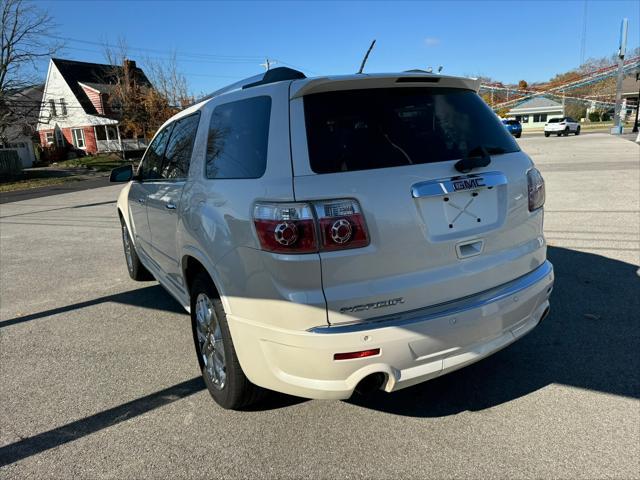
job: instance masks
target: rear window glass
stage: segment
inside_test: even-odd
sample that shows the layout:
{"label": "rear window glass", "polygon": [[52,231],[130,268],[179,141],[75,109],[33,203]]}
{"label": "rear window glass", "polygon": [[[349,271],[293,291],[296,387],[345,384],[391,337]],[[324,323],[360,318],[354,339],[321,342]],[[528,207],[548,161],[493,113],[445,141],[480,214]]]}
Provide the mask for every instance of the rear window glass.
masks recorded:
{"label": "rear window glass", "polygon": [[208,136],[206,159],[206,177],[212,179],[231,178],[261,178],[266,169],[271,103],[271,98],[267,96],[260,96],[223,104],[215,108],[212,114]]}
{"label": "rear window glass", "polygon": [[306,127],[311,169],[318,174],[371,169],[438,162],[463,158],[483,145],[490,153],[505,153],[519,151],[517,143],[501,124],[499,119],[475,92],[466,90],[438,88],[389,88],[331,92],[308,95],[304,97]]}
{"label": "rear window glass", "polygon": [[551,118],[553,119],[549,119],[548,123],[557,123],[561,122],[562,119],[560,118]]}
{"label": "rear window glass", "polygon": [[503,120],[503,123],[506,125],[517,125],[520,123],[516,120]]}

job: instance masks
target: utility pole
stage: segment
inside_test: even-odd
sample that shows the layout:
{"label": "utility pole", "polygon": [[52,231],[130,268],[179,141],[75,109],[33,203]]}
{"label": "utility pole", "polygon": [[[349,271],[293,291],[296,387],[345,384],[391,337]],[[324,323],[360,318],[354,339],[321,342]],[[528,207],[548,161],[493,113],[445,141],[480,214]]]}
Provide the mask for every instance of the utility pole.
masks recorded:
{"label": "utility pole", "polygon": [[[637,96],[636,105],[635,120],[634,125],[632,131],[634,133],[638,133],[639,129],[638,120],[638,116],[640,109],[640,88],[639,86],[638,98]],[[640,73],[636,73],[635,78],[636,76],[636,83],[640,83]]]}
{"label": "utility pole", "polygon": [[616,89],[614,121],[614,126],[611,130],[611,134],[618,135],[623,134],[622,115],[622,86],[624,75],[624,61],[627,39],[628,19],[624,18],[621,23],[620,38],[620,43],[618,53],[618,71]]}

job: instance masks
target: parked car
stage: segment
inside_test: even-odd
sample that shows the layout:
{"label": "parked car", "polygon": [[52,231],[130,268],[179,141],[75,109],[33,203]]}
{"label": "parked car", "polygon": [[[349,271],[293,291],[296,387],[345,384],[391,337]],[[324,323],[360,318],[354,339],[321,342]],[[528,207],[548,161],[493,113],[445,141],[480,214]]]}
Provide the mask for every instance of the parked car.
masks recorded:
{"label": "parked car", "polygon": [[502,119],[501,121],[508,131],[516,138],[520,138],[522,133],[522,127],[521,123],[517,120],[513,119]]}
{"label": "parked car", "polygon": [[135,173],[129,165],[112,171],[112,181],[128,181],[117,202],[127,267],[133,280],[156,278],[190,314],[195,348],[204,380],[214,400],[225,408],[239,409],[255,402],[266,389],[317,399],[347,399],[353,392],[380,389],[390,392],[439,376],[484,358],[525,335],[547,315],[554,278],[543,234],[544,179],[477,93],[478,80],[418,73],[387,74],[310,78],[292,69],[277,68],[219,91],[168,120],[156,134]]}
{"label": "parked car", "polygon": [[545,125],[544,130],[545,137],[549,137],[552,133],[558,136],[562,135],[567,136],[571,133],[578,135],[580,134],[580,124],[576,121],[570,117],[560,117],[558,118],[553,118],[549,119]]}

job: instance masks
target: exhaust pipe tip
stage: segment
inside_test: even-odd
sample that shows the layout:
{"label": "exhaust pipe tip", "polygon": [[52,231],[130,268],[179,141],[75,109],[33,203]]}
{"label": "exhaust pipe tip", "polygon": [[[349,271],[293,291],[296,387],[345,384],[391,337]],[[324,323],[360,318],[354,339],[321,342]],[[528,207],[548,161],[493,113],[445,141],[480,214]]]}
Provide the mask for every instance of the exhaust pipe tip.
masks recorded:
{"label": "exhaust pipe tip", "polygon": [[369,375],[365,377],[357,384],[354,391],[360,395],[366,395],[374,392],[382,388],[382,387],[386,381],[386,376],[383,372],[378,372]]}
{"label": "exhaust pipe tip", "polygon": [[546,319],[550,311],[550,307],[547,307],[544,311],[542,315],[541,316],[539,323]]}

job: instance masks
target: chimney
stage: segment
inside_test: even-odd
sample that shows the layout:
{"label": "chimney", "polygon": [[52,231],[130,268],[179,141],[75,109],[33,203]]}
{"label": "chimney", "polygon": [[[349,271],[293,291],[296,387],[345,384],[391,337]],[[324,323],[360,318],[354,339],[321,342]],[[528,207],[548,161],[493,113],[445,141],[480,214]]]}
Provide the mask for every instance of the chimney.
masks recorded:
{"label": "chimney", "polygon": [[124,59],[123,63],[123,67],[125,79],[126,82],[129,86],[129,88],[134,88],[136,81],[136,76],[135,72],[136,66],[136,62],[128,59]]}

